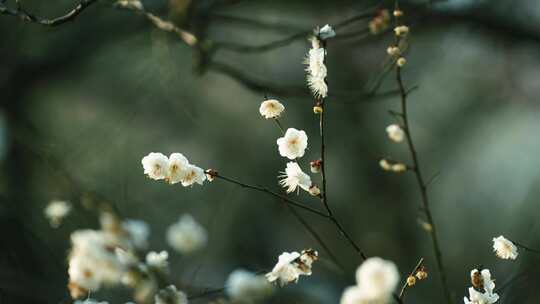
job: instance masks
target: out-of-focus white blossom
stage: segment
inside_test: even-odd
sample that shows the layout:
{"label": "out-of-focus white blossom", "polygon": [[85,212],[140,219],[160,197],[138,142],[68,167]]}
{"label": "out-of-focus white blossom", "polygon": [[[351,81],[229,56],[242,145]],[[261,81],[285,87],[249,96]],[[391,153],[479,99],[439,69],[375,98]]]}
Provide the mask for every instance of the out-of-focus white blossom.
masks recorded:
{"label": "out-of-focus white blossom", "polygon": [[307,56],[305,60],[306,67],[307,77],[306,77],[308,85],[314,95],[314,96],[323,98],[327,97],[328,89],[325,79],[327,75],[327,69],[324,62],[326,54],[326,50],[320,46],[320,42],[316,36],[311,37],[312,47],[309,51]]}
{"label": "out-of-focus white blossom", "polygon": [[183,154],[179,153],[172,153],[168,159],[168,173],[166,179],[170,184],[175,184],[180,182],[185,179],[188,172],[187,171],[189,165],[189,161]]}
{"label": "out-of-focus white blossom", "polygon": [[387,159],[382,159],[379,161],[379,165],[383,170],[397,173],[401,173],[407,171],[407,165],[406,165],[402,163],[391,161]]}
{"label": "out-of-focus white blossom", "polygon": [[183,254],[188,254],[197,250],[205,246],[208,238],[205,228],[198,223],[191,215],[187,214],[181,216],[178,221],[169,227],[166,236],[168,244],[177,251]]}
{"label": "out-of-focus white blossom", "polygon": [[320,39],[324,40],[335,37],[336,35],[336,34],[333,28],[328,24],[327,24],[320,28],[319,30],[318,26],[314,31],[314,34],[318,36]]}
{"label": "out-of-focus white blossom", "polygon": [[188,304],[188,299],[186,294],[180,291],[178,291],[174,285],[171,285],[159,291],[155,296],[155,304]]}
{"label": "out-of-focus white blossom", "polygon": [[284,110],[285,108],[278,100],[274,99],[270,99],[263,101],[260,106],[259,111],[262,116],[267,119],[274,118],[278,118]]}
{"label": "out-of-focus white blossom", "polygon": [[134,246],[139,249],[146,249],[148,245],[148,239],[150,234],[150,230],[149,225],[145,222],[141,220],[127,219],[122,222],[122,227],[129,235],[131,239]]}
{"label": "out-of-focus white blossom", "polygon": [[277,139],[277,143],[279,152],[281,156],[286,157],[292,160],[304,156],[308,143],[308,138],[304,130],[298,130],[294,128],[288,128],[284,136]]}
{"label": "out-of-focus white blossom", "polygon": [[469,298],[464,297],[464,304],[492,304],[496,302],[499,298],[498,294],[494,292],[495,286],[495,282],[491,278],[491,272],[487,269],[482,269],[481,271],[477,269],[473,269],[471,272],[471,281],[473,286],[469,288]]}
{"label": "out-of-focus white blossom", "polygon": [[316,251],[312,250],[306,250],[301,253],[295,252],[290,252],[292,253],[285,252],[280,255],[277,262],[272,271],[266,274],[266,278],[270,283],[277,282],[281,287],[292,282],[298,282],[299,276],[304,275],[308,276],[312,273],[311,269],[312,263],[316,260],[318,255]]}
{"label": "out-of-focus white blossom", "polygon": [[404,140],[405,136],[405,131],[397,124],[390,124],[386,129],[387,134],[390,139],[395,142],[401,142]]}
{"label": "out-of-focus white blossom", "polygon": [[357,285],[347,288],[343,294],[340,303],[343,304],[388,304],[399,281],[399,274],[396,266],[393,262],[384,260],[378,257],[373,257],[368,259],[357,269],[356,276]]}
{"label": "out-of-focus white blossom", "polygon": [[407,62],[406,58],[402,57],[401,57],[397,59],[396,63],[398,67],[402,67],[405,66],[405,65]]}
{"label": "out-of-focus white blossom", "polygon": [[51,226],[55,228],[59,226],[64,217],[66,217],[70,212],[72,208],[70,203],[64,201],[56,200],[52,200],[47,206],[44,210],[44,214],[49,221]]}
{"label": "out-of-focus white blossom", "polygon": [[230,274],[226,282],[226,291],[231,300],[241,303],[251,303],[263,299],[272,293],[272,286],[265,277],[243,269],[237,269]]}
{"label": "out-of-focus white blossom", "polygon": [[281,186],[287,188],[287,193],[290,193],[296,191],[300,188],[304,190],[309,192],[312,185],[312,182],[310,176],[302,171],[297,162],[288,162],[284,173],[283,173],[278,177],[280,178],[279,182]]}
{"label": "out-of-focus white blossom", "polygon": [[398,26],[394,28],[394,31],[396,36],[403,36],[409,33],[409,28],[407,26],[403,25],[402,26]]}
{"label": "out-of-focus white blossom", "polygon": [[168,157],[161,153],[150,152],[147,156],[143,157],[141,162],[143,166],[145,174],[152,179],[158,180],[165,179],[168,174]]}
{"label": "out-of-focus white blossom", "polygon": [[516,259],[518,255],[517,248],[512,242],[501,235],[502,236],[496,237],[498,238],[493,238],[493,249],[497,256],[502,259],[510,259],[514,260]]}
{"label": "out-of-focus white blossom", "polygon": [[162,270],[166,270],[168,266],[168,253],[167,251],[163,251],[159,252],[151,251],[146,256],[146,264],[151,267],[157,268]]}

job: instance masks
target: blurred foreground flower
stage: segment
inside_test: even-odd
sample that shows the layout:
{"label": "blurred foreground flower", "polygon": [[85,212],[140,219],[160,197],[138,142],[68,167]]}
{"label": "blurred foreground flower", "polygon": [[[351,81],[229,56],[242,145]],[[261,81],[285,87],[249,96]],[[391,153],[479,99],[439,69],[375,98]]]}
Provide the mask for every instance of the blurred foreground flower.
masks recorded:
{"label": "blurred foreground flower", "polygon": [[230,274],[226,282],[226,292],[232,301],[240,303],[250,303],[261,300],[270,295],[272,292],[273,287],[264,276],[253,273],[243,269],[237,269]]}
{"label": "blurred foreground flower", "polygon": [[188,300],[186,294],[180,291],[178,291],[174,285],[171,285],[161,290],[156,294],[155,299],[155,304],[187,304]]}
{"label": "blurred foreground flower", "polygon": [[205,246],[208,238],[206,230],[190,215],[186,214],[181,216],[178,221],[169,227],[166,236],[168,244],[177,251],[183,254],[189,254]]}
{"label": "blurred foreground flower", "polygon": [[72,208],[69,202],[57,200],[52,200],[47,206],[44,211],[45,216],[49,219],[50,224],[53,228],[57,228],[60,225],[63,218],[67,216],[70,212]]}

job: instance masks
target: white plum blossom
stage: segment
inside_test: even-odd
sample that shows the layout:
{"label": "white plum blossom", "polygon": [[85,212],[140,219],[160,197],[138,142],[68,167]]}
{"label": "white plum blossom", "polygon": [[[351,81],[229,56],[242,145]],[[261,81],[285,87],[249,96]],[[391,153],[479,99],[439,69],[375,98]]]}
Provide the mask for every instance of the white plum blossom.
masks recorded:
{"label": "white plum blossom", "polygon": [[277,143],[279,152],[282,157],[286,157],[292,160],[304,156],[308,143],[308,138],[305,131],[292,128],[288,128],[285,133],[284,136],[277,139]]}
{"label": "white plum blossom", "polygon": [[391,141],[398,142],[398,143],[403,141],[405,137],[405,131],[397,124],[391,124],[393,125],[389,125],[386,129],[387,134]]}
{"label": "white plum blossom", "polygon": [[284,173],[283,173],[278,177],[280,178],[279,183],[281,186],[287,188],[286,192],[289,193],[296,191],[300,188],[304,190],[309,192],[312,185],[311,177],[307,174],[302,171],[297,162],[288,162]]}
{"label": "white plum blossom", "polygon": [[307,76],[306,78],[307,80],[308,86],[316,97],[320,97],[323,98],[327,97],[328,89],[325,79],[327,75],[327,69],[324,62],[326,54],[326,50],[321,47],[319,39],[315,36],[311,38],[312,47],[309,51],[307,56],[305,60]]}
{"label": "white plum blossom", "polygon": [[170,246],[182,254],[189,254],[205,246],[208,238],[205,228],[198,223],[191,215],[187,214],[181,216],[178,221],[169,227],[166,236],[167,241]]}
{"label": "white plum blossom", "polygon": [[266,119],[274,118],[274,119],[279,117],[284,110],[285,108],[278,100],[274,99],[269,99],[262,102],[259,109],[260,114]]}
{"label": "white plum blossom", "polygon": [[171,184],[175,184],[180,182],[186,178],[187,173],[187,169],[189,165],[189,161],[183,154],[179,153],[172,153],[168,159],[168,174],[166,180]]}
{"label": "white plum blossom", "polygon": [[471,272],[471,280],[474,286],[469,288],[469,298],[464,297],[464,304],[492,304],[498,301],[499,297],[497,293],[494,292],[495,286],[495,282],[491,278],[491,272],[487,269],[482,269],[481,271],[477,269],[473,269]]}
{"label": "white plum blossom", "polygon": [[57,200],[53,200],[48,204],[44,210],[44,214],[49,219],[50,225],[54,228],[58,227],[61,223],[62,219],[67,216],[70,212],[72,208],[71,204],[69,202]]}
{"label": "white plum blossom", "polygon": [[144,172],[148,177],[152,179],[157,180],[165,179],[168,174],[168,157],[161,153],[150,152],[147,156],[143,157],[141,162],[144,168]]}
{"label": "white plum blossom", "polygon": [[512,242],[501,235],[502,236],[496,237],[498,238],[493,238],[493,249],[497,256],[502,259],[510,259],[514,260],[516,259],[518,255],[517,248]]}
{"label": "white plum blossom", "polygon": [[184,292],[178,291],[174,285],[171,285],[159,291],[155,296],[155,304],[188,304],[188,300],[187,296]]}
{"label": "white plum blossom", "polygon": [[298,282],[299,276],[304,275],[308,276],[312,274],[311,267],[312,263],[316,260],[318,255],[316,251],[312,250],[304,250],[301,254],[297,252],[285,252],[280,255],[277,262],[272,271],[266,274],[267,280],[272,283],[277,282],[281,287],[292,282]]}
{"label": "white plum blossom", "polygon": [[149,225],[145,222],[141,220],[127,219],[122,222],[122,227],[129,235],[134,246],[139,249],[146,249],[148,245],[148,239],[150,234],[150,230]]}
{"label": "white plum blossom", "polygon": [[328,24],[327,24],[320,28],[319,30],[318,26],[314,31],[314,34],[318,36],[320,39],[324,40],[335,37],[336,35],[336,34],[333,28]]}
{"label": "white plum blossom", "polygon": [[168,266],[168,253],[167,251],[163,251],[159,252],[151,251],[146,256],[146,263],[148,266],[164,270],[166,270]]}
{"label": "white plum blossom", "polygon": [[399,273],[396,266],[393,262],[384,260],[378,257],[373,257],[368,259],[357,269],[356,276],[357,285],[347,288],[344,292],[341,299],[341,304],[384,304],[388,303],[393,293],[399,282]]}
{"label": "white plum blossom", "polygon": [[225,285],[227,287],[226,291],[231,300],[242,303],[251,303],[263,299],[272,293],[272,286],[265,277],[243,269],[237,269],[230,274]]}
{"label": "white plum blossom", "polygon": [[186,170],[186,174],[183,180],[182,181],[182,185],[186,187],[192,185],[196,183],[200,185],[204,184],[203,183],[206,179],[206,175],[203,169],[194,165],[189,164]]}

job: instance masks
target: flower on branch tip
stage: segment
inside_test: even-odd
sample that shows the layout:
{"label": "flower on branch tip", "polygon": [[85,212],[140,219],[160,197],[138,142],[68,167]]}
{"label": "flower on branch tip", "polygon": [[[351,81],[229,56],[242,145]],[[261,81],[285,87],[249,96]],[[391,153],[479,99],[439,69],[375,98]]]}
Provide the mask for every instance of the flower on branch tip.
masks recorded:
{"label": "flower on branch tip", "polygon": [[265,119],[278,118],[284,110],[285,108],[278,100],[274,99],[267,99],[261,103],[259,110],[260,113]]}
{"label": "flower on branch tip", "polygon": [[314,96],[324,98],[327,96],[328,91],[328,87],[325,79],[327,75],[327,69],[325,63],[326,50],[320,46],[319,38],[315,36],[311,37],[312,47],[309,51],[307,56],[305,60],[306,67],[307,77],[306,76],[308,86],[311,90]]}
{"label": "flower on branch tip", "polygon": [[320,28],[318,27],[314,29],[314,34],[318,36],[321,40],[324,40],[335,37],[337,35],[336,34],[333,28],[328,24],[327,24]]}
{"label": "flower on branch tip", "polygon": [[145,174],[152,179],[157,180],[164,180],[171,184],[181,183],[185,187],[190,186],[196,183],[202,185],[206,178],[204,170],[194,165],[189,163],[188,159],[181,153],[173,153],[168,157],[161,153],[152,152],[143,158],[141,162],[143,166]]}
{"label": "flower on branch tip", "polygon": [[279,152],[281,156],[286,157],[292,160],[302,157],[304,154],[308,144],[308,138],[305,131],[292,128],[288,128],[283,137],[277,139],[277,143]]}
{"label": "flower on branch tip", "polygon": [[391,140],[398,143],[403,141],[405,137],[405,132],[401,127],[400,125],[396,124],[390,124],[386,129],[387,134],[390,140]]}
{"label": "flower on branch tip", "polygon": [[57,200],[53,200],[48,204],[44,210],[45,217],[49,220],[51,227],[56,228],[60,225],[62,221],[71,211],[72,207],[69,202]]}
{"label": "flower on branch tip", "polygon": [[285,252],[280,255],[277,262],[272,271],[266,274],[267,280],[271,283],[277,282],[281,287],[292,282],[296,283],[301,275],[309,276],[312,272],[311,268],[314,261],[318,260],[318,254],[316,250],[309,249],[301,252],[302,253],[292,252],[291,253]]}
{"label": "flower on branch tip", "polygon": [[169,227],[166,234],[167,241],[170,246],[182,254],[188,254],[200,249],[206,245],[208,237],[205,228],[198,223],[191,215],[185,214],[180,217],[178,221]]}
{"label": "flower on branch tip", "polygon": [[302,171],[297,162],[288,162],[285,171],[278,177],[280,178],[279,183],[282,187],[287,188],[286,192],[289,193],[296,191],[299,191],[299,188],[309,192],[312,185],[311,177],[307,174]]}
{"label": "flower on branch tip", "polygon": [[507,239],[503,236],[502,235],[496,238],[493,238],[493,249],[497,256],[498,257],[502,259],[510,259],[514,260],[517,258],[518,254],[517,248],[514,244],[514,243]]}

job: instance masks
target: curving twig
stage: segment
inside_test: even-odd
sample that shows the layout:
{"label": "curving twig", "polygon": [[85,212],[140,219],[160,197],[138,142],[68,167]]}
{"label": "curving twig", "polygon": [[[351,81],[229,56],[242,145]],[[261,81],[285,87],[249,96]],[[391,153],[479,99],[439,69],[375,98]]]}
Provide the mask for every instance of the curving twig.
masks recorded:
{"label": "curving twig", "polygon": [[4,5],[4,1],[0,1],[0,14],[4,15],[8,15],[16,17],[21,20],[27,22],[39,24],[45,26],[55,27],[74,20],[78,16],[87,8],[93,4],[98,2],[100,0],[80,0],[76,7],[72,9],[64,15],[51,19],[40,17],[29,12],[22,8],[19,1],[16,0],[17,8],[11,9]]}

